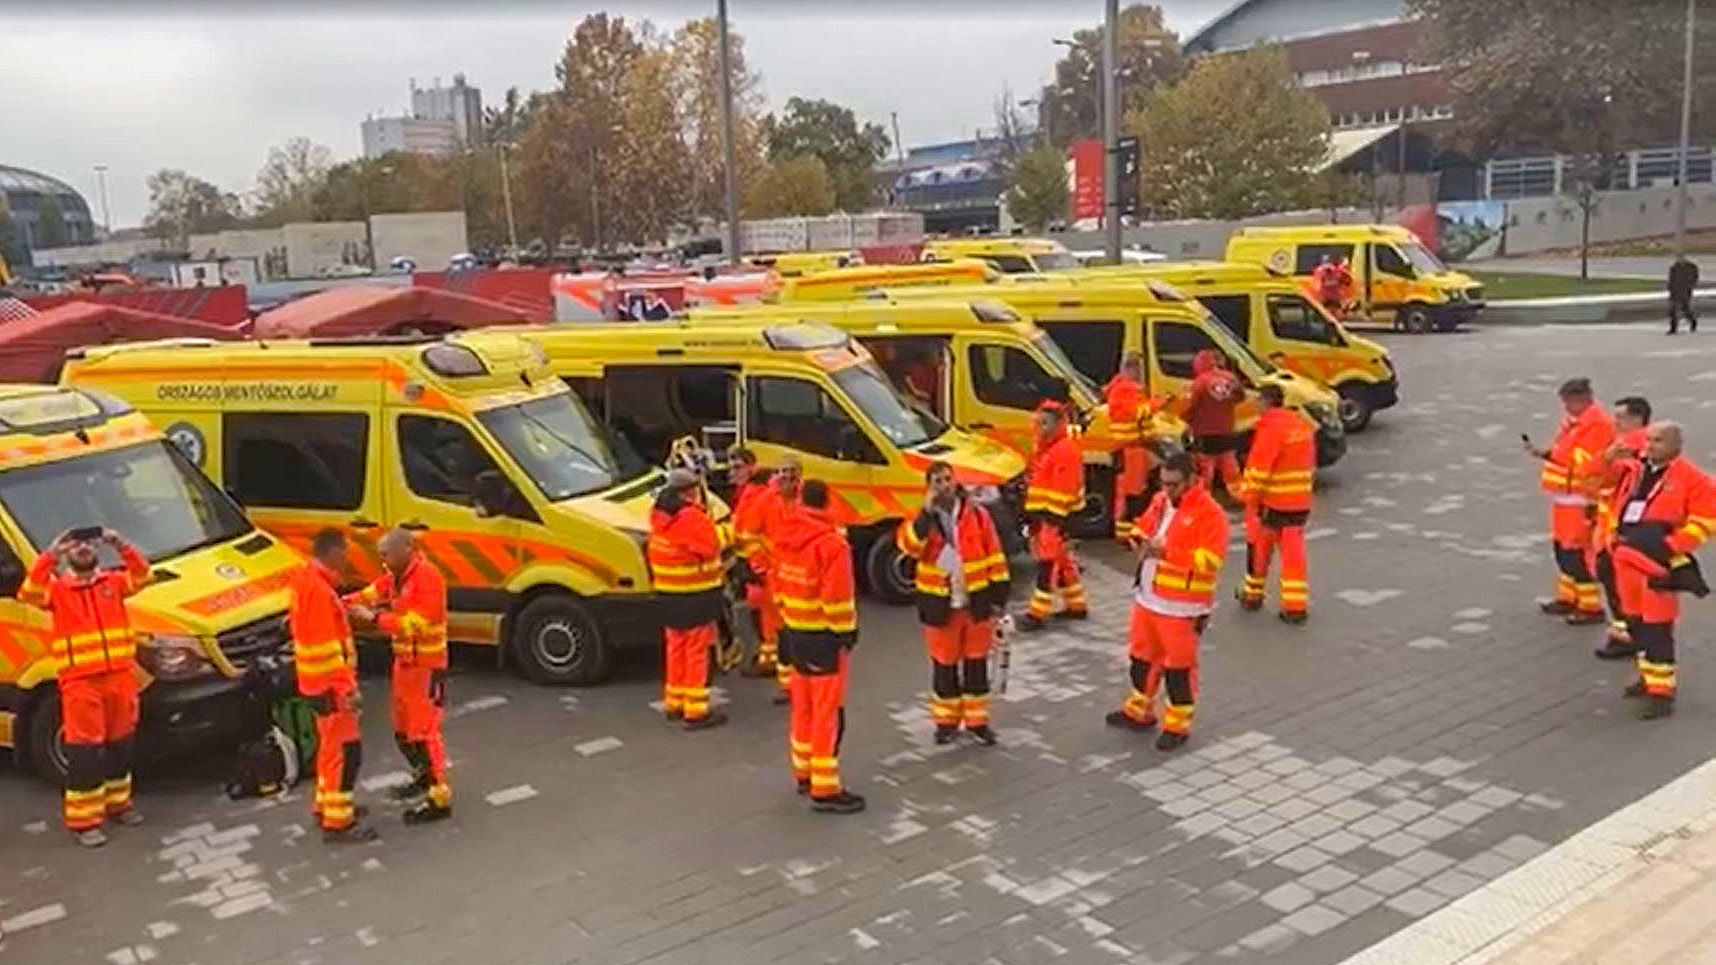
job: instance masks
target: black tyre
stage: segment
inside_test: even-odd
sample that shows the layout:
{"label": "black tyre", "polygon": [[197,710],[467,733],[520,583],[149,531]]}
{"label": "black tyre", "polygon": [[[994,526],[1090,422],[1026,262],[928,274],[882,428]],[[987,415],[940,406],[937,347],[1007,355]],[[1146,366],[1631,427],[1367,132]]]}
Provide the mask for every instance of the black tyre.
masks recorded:
{"label": "black tyre", "polygon": [[1084,538],[1103,538],[1113,534],[1113,497],[1115,482],[1114,470],[1104,466],[1087,466],[1085,473],[1085,497],[1083,507],[1071,516],[1068,526],[1074,535]]}
{"label": "black tyre", "polygon": [[513,659],[526,677],[539,684],[559,686],[587,686],[599,683],[608,675],[612,655],[609,642],[588,610],[575,598],[566,594],[554,593],[537,597],[524,606],[513,619],[510,643]]}
{"label": "black tyre", "polygon": [[883,527],[864,550],[863,564],[866,583],[872,595],[882,602],[892,605],[904,605],[912,602],[915,574],[915,561],[905,556],[896,547],[891,528]]}
{"label": "black tyre", "polygon": [[1420,304],[1409,304],[1398,311],[1397,327],[1411,334],[1425,334],[1431,332],[1434,328],[1434,320],[1428,307]]}
{"label": "black tyre", "polygon": [[56,692],[50,688],[32,704],[25,722],[25,748],[30,768],[43,783],[58,788],[63,787],[69,769],[63,736],[61,706]]}
{"label": "black tyre", "polygon": [[1345,432],[1350,434],[1364,431],[1370,423],[1374,414],[1374,408],[1367,386],[1362,383],[1352,382],[1338,387],[1337,392],[1340,398],[1339,409],[1340,418]]}

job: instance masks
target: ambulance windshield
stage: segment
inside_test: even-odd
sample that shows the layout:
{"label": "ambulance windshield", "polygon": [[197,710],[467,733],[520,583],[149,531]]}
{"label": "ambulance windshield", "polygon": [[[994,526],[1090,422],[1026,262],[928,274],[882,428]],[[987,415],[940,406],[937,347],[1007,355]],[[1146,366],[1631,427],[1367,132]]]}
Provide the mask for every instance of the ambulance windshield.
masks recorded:
{"label": "ambulance windshield", "polygon": [[622,457],[598,424],[568,390],[522,403],[498,407],[478,413],[477,418],[549,500],[559,501],[605,489],[642,474],[647,468],[638,461]]}
{"label": "ambulance windshield", "polygon": [[[168,442],[157,439],[135,445],[0,472],[0,501],[34,547],[42,550],[64,531],[77,527],[106,526],[133,543],[149,560],[157,562],[248,534],[253,529],[241,510]],[[118,560],[103,550],[103,562],[114,565]]]}
{"label": "ambulance windshield", "polygon": [[910,405],[874,363],[865,362],[845,367],[833,375],[834,381],[852,400],[858,409],[874,422],[893,445],[903,447],[916,446],[934,439],[947,431],[948,426],[933,414]]}

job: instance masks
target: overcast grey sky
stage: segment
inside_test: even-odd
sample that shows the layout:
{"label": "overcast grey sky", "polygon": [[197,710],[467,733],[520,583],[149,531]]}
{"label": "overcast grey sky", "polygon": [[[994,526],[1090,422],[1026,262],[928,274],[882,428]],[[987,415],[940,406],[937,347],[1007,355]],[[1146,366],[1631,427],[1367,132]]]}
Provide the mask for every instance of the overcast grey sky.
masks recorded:
{"label": "overcast grey sky", "polygon": [[[669,27],[713,10],[715,2],[615,2],[604,5],[496,2],[482,5],[364,3],[337,5],[206,3],[98,7],[62,0],[51,9],[0,0],[0,161],[56,175],[83,192],[100,220],[94,165],[106,163],[114,226],[137,225],[147,208],[146,175],[162,167],[182,168],[234,191],[249,190],[270,146],[301,134],[328,145],[339,159],[359,154],[359,122],[368,113],[400,113],[407,105],[409,79],[424,85],[462,71],[491,104],[510,86],[539,90],[553,85],[552,67],[572,26],[588,12],[603,10]],[[884,124],[895,110],[907,146],[971,136],[972,128],[993,126],[993,102],[1005,84],[1025,98],[1047,79],[1058,54],[1050,39],[1101,21],[1101,0],[947,0],[937,3],[730,0],[730,12],[771,107],[794,95],[830,98]],[[1185,36],[1230,5],[1231,0],[1162,0],[1170,27]]]}

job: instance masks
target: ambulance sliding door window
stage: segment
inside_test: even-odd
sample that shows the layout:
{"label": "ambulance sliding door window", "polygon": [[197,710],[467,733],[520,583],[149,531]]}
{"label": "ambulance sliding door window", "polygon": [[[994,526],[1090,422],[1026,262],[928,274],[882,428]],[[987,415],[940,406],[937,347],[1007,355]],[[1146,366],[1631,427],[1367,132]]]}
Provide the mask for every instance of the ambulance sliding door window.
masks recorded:
{"label": "ambulance sliding door window", "polygon": [[334,510],[355,510],[364,502],[369,417],[359,413],[228,413],[223,418],[223,479],[228,489],[247,507]]}
{"label": "ambulance sliding door window", "polygon": [[821,386],[799,378],[762,376],[747,379],[747,436],[754,441],[779,445],[817,456],[885,465],[886,461],[850,417]]}
{"label": "ambulance sliding door window", "polygon": [[1124,323],[1119,320],[1060,322],[1038,320],[1038,325],[1045,329],[1079,371],[1099,386],[1106,384],[1118,370],[1125,333]]}
{"label": "ambulance sliding door window", "polygon": [[442,418],[402,414],[398,422],[400,461],[409,490],[421,498],[467,506],[475,506],[474,496],[477,476],[486,471],[498,471],[498,467],[469,431],[462,425]]}
{"label": "ambulance sliding door window", "polygon": [[1297,248],[1295,275],[1309,275],[1322,261],[1325,255],[1332,261],[1346,259],[1356,272],[1356,266],[1353,262],[1354,244],[1304,244]]}

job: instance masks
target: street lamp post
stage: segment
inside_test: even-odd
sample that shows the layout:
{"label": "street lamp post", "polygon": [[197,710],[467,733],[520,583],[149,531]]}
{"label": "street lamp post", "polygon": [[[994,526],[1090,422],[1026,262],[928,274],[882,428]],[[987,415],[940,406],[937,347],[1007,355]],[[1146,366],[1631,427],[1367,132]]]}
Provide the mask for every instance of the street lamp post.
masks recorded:
{"label": "street lamp post", "polygon": [[1119,264],[1121,257],[1121,237],[1119,184],[1118,105],[1116,75],[1118,64],[1118,0],[1107,0],[1106,7],[1102,65],[1103,79],[1102,125],[1105,156],[1104,179],[1104,208],[1106,235],[1106,254],[1109,264]]}
{"label": "street lamp post", "polygon": [[719,66],[721,74],[722,114],[722,137],[725,172],[725,209],[727,224],[727,244],[729,263],[736,266],[741,259],[738,203],[731,60],[730,51],[727,0],[718,0]]}
{"label": "street lamp post", "polygon": [[516,255],[518,246],[508,164],[508,155],[513,146],[503,142],[499,147],[502,189],[509,244],[512,254]]}
{"label": "street lamp post", "polygon": [[1686,256],[1686,245],[1689,163],[1694,48],[1695,36],[1696,0],[1687,0],[1685,27],[1683,76],[1683,92],[1681,108],[1675,234],[1675,251],[1677,260]]}
{"label": "street lamp post", "polygon": [[104,238],[111,235],[111,226],[106,174],[109,168],[104,164],[98,164],[93,167],[97,176],[103,216],[103,232]]}

